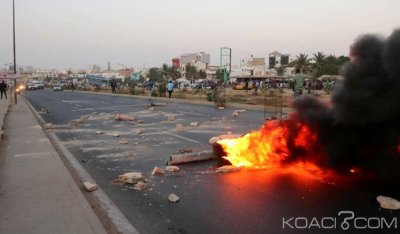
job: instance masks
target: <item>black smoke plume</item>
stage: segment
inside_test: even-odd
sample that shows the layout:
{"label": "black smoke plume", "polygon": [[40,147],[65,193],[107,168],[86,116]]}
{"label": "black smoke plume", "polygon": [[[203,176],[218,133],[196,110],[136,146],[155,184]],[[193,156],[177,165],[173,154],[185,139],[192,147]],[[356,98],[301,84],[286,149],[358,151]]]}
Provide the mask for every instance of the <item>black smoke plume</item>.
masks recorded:
{"label": "black smoke plume", "polygon": [[[376,35],[365,35],[357,39],[351,48],[351,61],[344,65],[341,72],[344,79],[331,98],[332,107],[330,108],[311,97],[303,97],[295,100],[293,106],[296,111],[288,121],[299,121],[307,124],[312,130],[318,134],[319,145],[309,151],[322,151],[327,157],[317,162],[322,166],[347,171],[351,168],[356,167],[371,172],[383,178],[400,179],[400,30],[396,30],[386,39]],[[294,154],[295,161],[304,156]],[[303,152],[296,149],[292,149],[292,152]],[[308,152],[303,155],[311,155],[315,152]]]}

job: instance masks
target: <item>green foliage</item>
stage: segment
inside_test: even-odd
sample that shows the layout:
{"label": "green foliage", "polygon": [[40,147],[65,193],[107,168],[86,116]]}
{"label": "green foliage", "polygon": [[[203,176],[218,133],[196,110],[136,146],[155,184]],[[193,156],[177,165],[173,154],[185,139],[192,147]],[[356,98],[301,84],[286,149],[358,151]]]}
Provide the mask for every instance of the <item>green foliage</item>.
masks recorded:
{"label": "green foliage", "polygon": [[191,64],[187,64],[185,67],[186,74],[186,78],[189,79],[197,79],[199,77],[197,68],[194,66],[189,65]]}
{"label": "green foliage", "polygon": [[162,82],[164,80],[162,71],[158,68],[157,67],[153,67],[149,69],[149,71],[148,76],[151,82]]}
{"label": "green foliage", "polygon": [[307,57],[309,56],[308,55],[301,53],[295,57],[297,58],[290,64],[293,66],[300,69],[302,73],[309,74],[311,70],[311,62],[310,64],[311,59]]}

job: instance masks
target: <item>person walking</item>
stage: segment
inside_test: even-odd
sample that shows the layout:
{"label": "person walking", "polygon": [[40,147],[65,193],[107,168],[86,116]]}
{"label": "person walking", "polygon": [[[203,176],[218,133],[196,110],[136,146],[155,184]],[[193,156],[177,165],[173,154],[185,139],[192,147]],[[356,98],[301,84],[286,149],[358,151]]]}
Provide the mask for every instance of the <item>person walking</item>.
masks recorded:
{"label": "person walking", "polygon": [[172,81],[168,81],[170,82],[167,84],[167,89],[169,96],[170,99],[173,91],[174,83],[173,85]]}
{"label": "person walking", "polygon": [[296,75],[294,77],[294,96],[297,97],[301,96],[303,94],[303,90],[305,81],[305,77],[300,73],[300,69],[298,67],[296,70]]}
{"label": "person walking", "polygon": [[110,85],[112,89],[112,93],[113,95],[116,94],[116,87],[117,85],[115,79],[112,79],[110,83]]}
{"label": "person walking", "polygon": [[7,89],[7,85],[4,81],[4,80],[0,83],[0,87],[1,99],[3,99],[3,92],[6,100],[7,99],[7,95],[6,93]]}

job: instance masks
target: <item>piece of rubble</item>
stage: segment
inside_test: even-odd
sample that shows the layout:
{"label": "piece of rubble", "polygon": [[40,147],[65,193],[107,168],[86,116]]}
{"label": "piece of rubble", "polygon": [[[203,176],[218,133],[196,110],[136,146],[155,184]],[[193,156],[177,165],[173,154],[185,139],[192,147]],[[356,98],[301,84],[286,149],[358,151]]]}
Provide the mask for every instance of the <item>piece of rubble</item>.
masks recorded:
{"label": "piece of rubble", "polygon": [[238,117],[239,115],[240,114],[236,111],[235,111],[232,113],[232,117]]}
{"label": "piece of rubble", "polygon": [[151,175],[154,176],[159,176],[165,173],[164,172],[160,167],[155,167],[152,172]]}
{"label": "piece of rubble", "polygon": [[166,170],[170,172],[176,172],[180,170],[181,169],[177,166],[166,166]]}
{"label": "piece of rubble", "polygon": [[106,120],[110,120],[110,117],[105,117],[102,119]]}
{"label": "piece of rubble", "polygon": [[102,131],[96,131],[96,135],[103,135],[105,133]]}
{"label": "piece of rubble", "polygon": [[179,201],[180,199],[178,196],[172,193],[168,196],[168,200],[173,203],[175,203]]}
{"label": "piece of rubble", "polygon": [[199,126],[199,122],[191,122],[190,125],[192,127],[198,127]]}
{"label": "piece of rubble", "polygon": [[83,115],[79,118],[82,120],[88,120],[90,117],[90,115]]}
{"label": "piece of rubble", "polygon": [[145,121],[143,120],[138,120],[135,122],[139,123],[143,123]]}
{"label": "piece of rubble", "polygon": [[119,144],[128,144],[128,140],[127,140],[123,138],[123,140],[122,138],[119,142]]}
{"label": "piece of rubble", "polygon": [[85,189],[87,190],[85,191],[91,192],[97,189],[97,184],[96,184],[89,182],[84,182],[83,184]]}
{"label": "piece of rubble", "polygon": [[191,153],[195,150],[192,148],[178,148],[177,151],[179,153]]}
{"label": "piece of rubble", "polygon": [[228,139],[234,139],[239,137],[239,135],[235,135],[230,133],[231,132],[227,132],[231,134],[227,134],[211,137],[209,140],[209,144],[213,145],[214,144],[218,142],[219,140]]}
{"label": "piece of rubble", "polygon": [[148,110],[150,111],[154,111],[154,107],[149,107]]}
{"label": "piece of rubble", "polygon": [[41,110],[40,111],[44,113],[49,113],[49,110],[46,108],[41,108]]}
{"label": "piece of rubble", "polygon": [[116,113],[115,115],[115,119],[121,121],[135,121],[136,119],[136,117],[123,114]]}
{"label": "piece of rubble", "polygon": [[213,145],[215,143],[221,139],[217,136],[213,136],[215,137],[211,137],[209,140],[209,144]]}
{"label": "piece of rubble", "polygon": [[140,181],[136,183],[133,187],[135,190],[139,190],[140,191],[144,189],[145,189],[146,185],[146,183],[142,181]]}
{"label": "piece of rubble", "polygon": [[46,124],[45,124],[44,128],[47,129],[53,129],[54,127],[52,123],[48,123]]}
{"label": "piece of rubble", "polygon": [[376,199],[379,203],[381,208],[392,210],[399,210],[400,208],[400,202],[393,198],[380,195]]}
{"label": "piece of rubble", "polygon": [[144,178],[143,174],[140,172],[129,172],[122,175],[119,175],[119,181],[126,183],[133,184],[139,183],[138,182],[143,180]]}
{"label": "piece of rubble", "polygon": [[222,107],[218,107],[218,110],[224,110],[226,108]]}
{"label": "piece of rubble", "polygon": [[81,124],[85,123],[86,120],[84,119],[76,119],[69,121],[69,125],[75,127]]}
{"label": "piece of rubble", "polygon": [[115,137],[120,137],[120,134],[118,133],[112,133],[111,135]]}
{"label": "piece of rubble", "polygon": [[177,118],[173,115],[169,115],[168,117],[168,121],[173,121]]}
{"label": "piece of rubble", "polygon": [[236,112],[241,113],[246,112],[246,110],[244,109],[238,109],[240,110],[235,110]]}
{"label": "piece of rubble", "polygon": [[136,132],[137,135],[143,134],[144,130],[142,129],[137,129]]}
{"label": "piece of rubble", "polygon": [[177,124],[176,126],[176,130],[179,131],[183,131],[184,129],[183,125],[181,124]]}
{"label": "piece of rubble", "polygon": [[169,159],[167,161],[167,165],[176,165],[188,163],[203,161],[214,159],[216,158],[212,151],[201,151],[199,152],[188,153],[182,154],[170,155]]}
{"label": "piece of rubble", "polygon": [[234,172],[236,172],[240,170],[240,168],[232,165],[224,165],[226,166],[222,166],[216,169],[216,172],[219,173]]}

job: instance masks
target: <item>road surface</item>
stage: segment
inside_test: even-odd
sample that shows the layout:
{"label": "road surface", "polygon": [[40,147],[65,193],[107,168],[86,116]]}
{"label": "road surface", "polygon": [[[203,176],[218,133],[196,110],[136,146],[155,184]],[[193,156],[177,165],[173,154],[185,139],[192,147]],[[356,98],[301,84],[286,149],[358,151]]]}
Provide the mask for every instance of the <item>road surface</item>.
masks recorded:
{"label": "road surface", "polygon": [[[259,128],[264,121],[264,113],[260,111],[245,111],[236,118],[232,117],[233,109],[217,110],[210,106],[173,103],[166,99],[163,105],[155,106],[154,110],[148,109],[149,101],[145,99],[64,91],[56,92],[45,90],[27,91],[24,95],[38,112],[45,107],[50,112],[40,114],[46,122],[54,124],[56,134],[109,197],[141,233],[342,233],[397,233],[392,222],[390,228],[383,226],[382,219],[389,221],[396,219],[398,228],[400,222],[398,213],[379,209],[375,200],[380,191],[356,187],[349,183],[341,181],[327,181],[294,174],[283,173],[275,170],[251,171],[242,171],[235,173],[217,174],[213,171],[218,165],[218,161],[211,161],[182,165],[179,173],[166,173],[162,176],[154,177],[149,175],[155,166],[164,167],[167,157],[183,147],[198,150],[212,150],[207,140],[213,136],[231,132],[235,134],[243,134]],[[122,173],[136,171],[146,174],[147,186],[143,191],[136,190],[131,186],[120,185],[112,182]],[[368,225],[375,225],[374,220],[364,228],[354,228],[354,222],[347,232],[341,226],[345,218],[351,217],[351,211],[356,217],[378,217],[380,228],[370,229]],[[136,116],[143,123],[136,123],[114,120],[114,113],[120,113]],[[68,122],[83,115],[90,115],[89,120],[75,128],[69,127]],[[176,203],[170,203],[167,198],[170,193],[174,193],[182,199]],[[184,131],[176,131],[176,124],[184,125]],[[199,127],[189,127],[190,122],[200,122]],[[168,122],[168,115],[174,115],[176,120]],[[128,144],[118,144],[122,138],[128,140]],[[95,131],[104,131],[103,135],[96,135]],[[139,129],[143,130],[143,134],[137,134]],[[112,136],[117,132],[119,137]]]}

